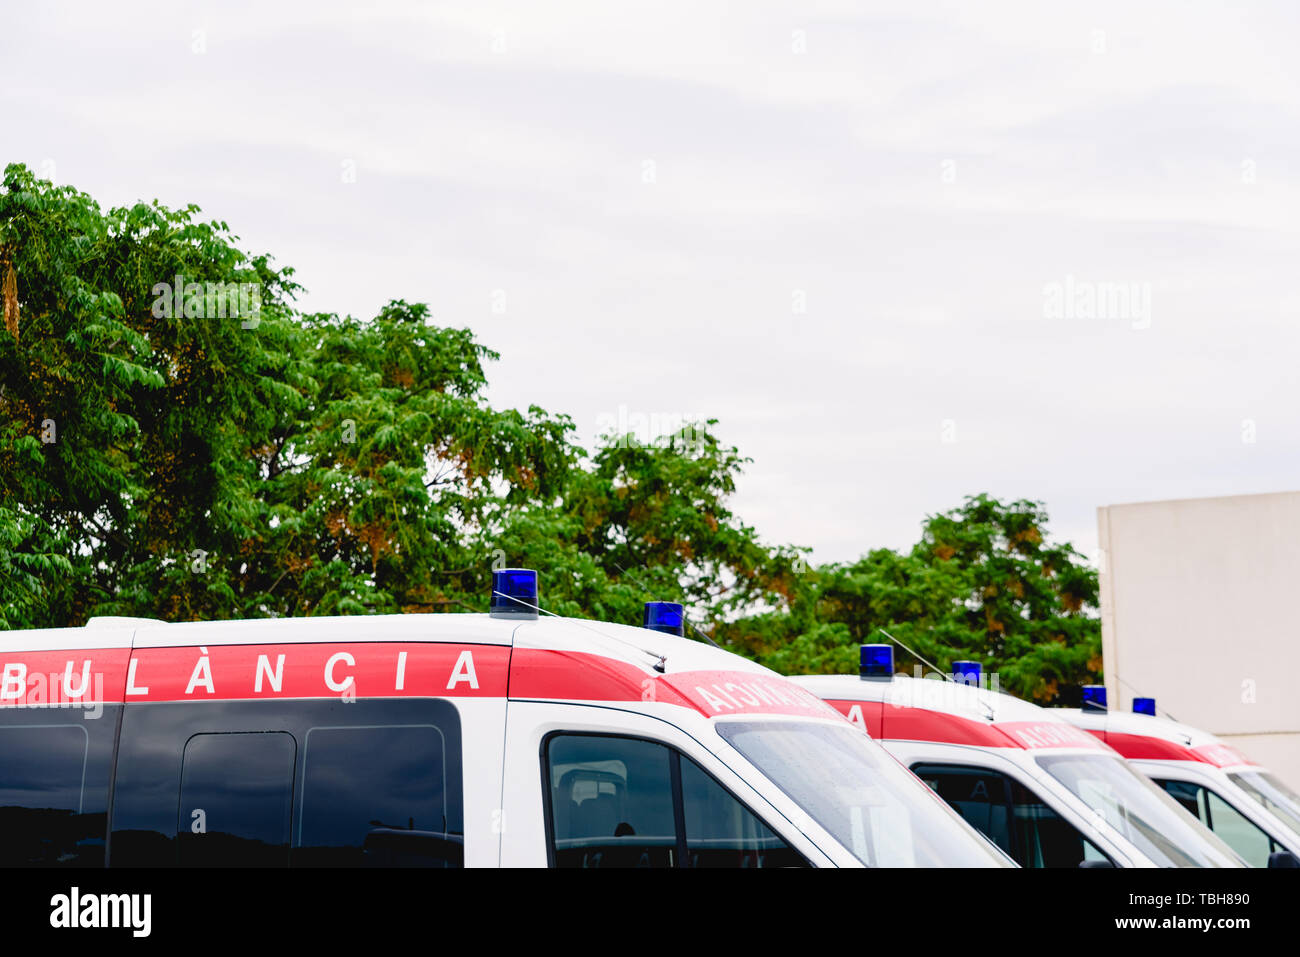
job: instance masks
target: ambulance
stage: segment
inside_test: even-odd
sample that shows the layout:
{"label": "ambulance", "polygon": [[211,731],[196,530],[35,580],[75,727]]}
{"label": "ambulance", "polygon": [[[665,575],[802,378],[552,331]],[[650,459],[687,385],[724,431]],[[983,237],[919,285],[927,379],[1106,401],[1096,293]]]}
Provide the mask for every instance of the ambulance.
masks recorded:
{"label": "ambulance", "polygon": [[1300,867],[1300,796],[1267,770],[1215,736],[1156,714],[1154,698],[1135,697],[1132,713],[1108,712],[1104,685],[1085,687],[1083,709],[1060,709],[1061,716],[1075,726],[1087,730],[1129,760],[1132,765],[1154,781],[1254,867]]}
{"label": "ambulance", "polygon": [[1225,844],[1105,744],[1050,711],[983,686],[978,662],[956,662],[957,681],[895,675],[891,645],[862,645],[859,676],[797,676],[789,680],[819,696],[886,748],[967,820],[1024,867],[1239,867],[1245,864]]}
{"label": "ambulance", "polygon": [[509,568],[495,573],[489,613],[165,623],[144,619],[92,619],[85,627],[0,633],[0,866],[401,866],[670,867],[1015,866],[884,751],[819,699],[758,665],[682,636],[682,606],[650,602],[641,627],[539,616],[536,572]]}

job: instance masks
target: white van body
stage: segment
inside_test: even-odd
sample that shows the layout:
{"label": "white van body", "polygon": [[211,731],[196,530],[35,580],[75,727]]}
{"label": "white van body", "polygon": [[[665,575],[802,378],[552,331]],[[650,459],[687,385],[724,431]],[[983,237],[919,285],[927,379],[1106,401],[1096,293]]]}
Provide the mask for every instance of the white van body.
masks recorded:
{"label": "white van body", "polygon": [[1056,709],[1070,723],[1095,735],[1169,792],[1253,866],[1267,866],[1269,854],[1282,850],[1300,856],[1300,798],[1267,770],[1230,745],[1211,734],[1162,716],[1123,712]]}
{"label": "white van body", "polygon": [[[63,864],[90,866],[430,864],[436,866],[850,866],[866,864],[1008,866],[1010,862],[876,745],[863,742],[835,710],[773,672],[717,648],[652,630],[584,620],[444,614],[178,623],[131,619],[94,620],[82,628],[0,633],[0,858],[0,865]],[[808,791],[809,781],[835,773],[861,778],[853,794]],[[829,749],[800,765],[806,743]]]}
{"label": "white van body", "polygon": [[[1066,865],[1052,859],[1041,849],[1003,847],[1024,866],[1240,866],[1238,858],[1164,795],[1154,793],[1142,779],[1140,796],[1164,822],[1171,821],[1188,853],[1154,847],[1149,835],[1135,829],[1123,804],[1109,798],[1100,784],[1095,792],[1077,793],[1047,768],[1083,767],[1091,761],[1127,789],[1137,777],[1111,748],[1065,721],[1055,712],[1002,693],[958,682],[894,676],[888,679],[863,679],[856,676],[792,676],[790,680],[823,698],[930,784],[958,770],[986,792],[994,786],[977,775],[987,772],[1017,785],[1014,793],[1027,795],[1012,817],[1059,817],[1083,838],[1081,863]],[[1008,825],[999,843],[1016,840],[1010,833],[1016,826]],[[1007,805],[1018,804],[1008,785]]]}

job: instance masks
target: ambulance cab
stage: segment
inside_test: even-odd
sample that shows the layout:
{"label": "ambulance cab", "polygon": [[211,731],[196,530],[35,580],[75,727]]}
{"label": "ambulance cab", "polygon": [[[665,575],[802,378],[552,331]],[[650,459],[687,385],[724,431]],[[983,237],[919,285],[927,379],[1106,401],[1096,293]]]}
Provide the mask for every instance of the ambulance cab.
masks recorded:
{"label": "ambulance cab", "polygon": [[0,633],[0,866],[380,866],[679,867],[1014,866],[885,752],[812,694],[742,658],[682,637],[682,606],[651,602],[642,627],[538,616],[537,576],[527,569],[495,572],[490,613],[167,623],[137,619],[93,619],[86,627]]}
{"label": "ambulance cab", "polygon": [[888,645],[863,645],[860,676],[800,676],[789,679],[823,699],[884,746],[973,825],[1024,867],[1239,867],[1243,862],[1223,843],[1111,749],[1050,711],[982,686],[978,663],[959,661],[960,681],[913,678],[893,674],[893,648]]}
{"label": "ambulance cab", "polygon": [[1276,776],[1215,736],[1156,714],[1154,698],[1133,698],[1133,713],[1107,711],[1104,685],[1085,688],[1083,709],[1060,709],[1061,716],[1077,727],[1091,733],[1129,760],[1254,867],[1300,867],[1300,797]]}

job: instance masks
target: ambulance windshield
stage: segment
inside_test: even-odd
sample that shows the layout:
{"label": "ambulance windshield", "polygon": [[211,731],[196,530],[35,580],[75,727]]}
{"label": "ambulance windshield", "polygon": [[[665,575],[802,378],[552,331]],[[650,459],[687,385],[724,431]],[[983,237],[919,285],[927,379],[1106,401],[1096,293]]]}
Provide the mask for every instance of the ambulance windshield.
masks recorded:
{"label": "ambulance windshield", "polygon": [[1107,755],[1057,755],[1037,757],[1037,761],[1049,774],[1090,807],[1099,820],[1117,831],[1160,867],[1243,867],[1243,863],[1230,848],[1171,798],[1157,785],[1134,770],[1120,758]]}
{"label": "ambulance windshield", "polygon": [[1280,819],[1300,835],[1300,797],[1281,781],[1268,772],[1251,772],[1231,773],[1227,776],[1252,798]]}
{"label": "ambulance windshield", "polygon": [[851,726],[772,721],[720,723],[717,728],[720,735],[865,865],[885,867],[1015,866],[951,811],[947,805],[873,741]]}

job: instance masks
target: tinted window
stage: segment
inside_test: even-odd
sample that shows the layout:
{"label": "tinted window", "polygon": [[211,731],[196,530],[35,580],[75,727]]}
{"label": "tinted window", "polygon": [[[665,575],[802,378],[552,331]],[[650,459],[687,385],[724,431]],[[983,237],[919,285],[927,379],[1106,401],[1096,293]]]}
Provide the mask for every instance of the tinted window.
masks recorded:
{"label": "tinted window", "polygon": [[445,753],[443,737],[437,727],[426,726],[310,729],[306,737],[298,863],[319,866],[459,866],[464,856],[460,835],[448,835]]}
{"label": "tinted window", "polygon": [[1015,844],[1022,866],[1043,868],[1078,867],[1085,861],[1110,861],[1108,857],[1070,823],[1021,783],[1009,778]]}
{"label": "tinted window", "polygon": [[699,868],[743,868],[804,866],[804,860],[751,812],[701,768],[688,758],[679,757],[687,853],[687,866]]}
{"label": "tinted window", "polygon": [[941,796],[969,823],[986,835],[1024,867],[1045,868],[1076,868],[1085,860],[1110,860],[1096,846],[1034,793],[1017,780],[988,769],[954,765],[917,765],[913,769],[929,787]]}
{"label": "tinted window", "polygon": [[[114,801],[110,853],[112,866],[173,866],[223,842],[191,840],[195,809],[204,809],[209,839],[214,831],[243,840],[243,848],[277,848],[255,863],[284,866],[283,844],[287,844],[290,865],[459,865],[463,859],[463,800],[459,714],[451,702],[433,699],[376,699],[347,702],[332,699],[152,703],[127,706],[123,716]],[[279,811],[286,787],[290,796],[287,817]]]}
{"label": "tinted window", "polygon": [[700,767],[674,749],[646,740],[600,735],[556,735],[548,739],[545,757],[549,792],[551,853],[555,867],[761,867],[806,866],[804,859]]}
{"label": "tinted window", "polygon": [[19,728],[0,728],[0,753],[5,757],[0,766],[0,808],[23,808],[70,812],[81,811],[83,781],[88,740],[86,730],[79,725]]}
{"label": "tinted window", "polygon": [[554,857],[558,867],[670,867],[679,865],[669,747],[647,741],[603,736],[566,735],[551,738],[548,747]]}
{"label": "tinted window", "polygon": [[1013,836],[1013,816],[1007,783],[1002,775],[988,770],[958,766],[925,765],[913,767],[914,772],[968,822],[1024,866],[1024,861],[1015,851]]}
{"label": "tinted window", "polygon": [[1203,799],[1204,789],[1190,782],[1176,781],[1165,781],[1154,779],[1170,796],[1190,813],[1196,816],[1204,823],[1207,817]]}
{"label": "tinted window", "polygon": [[179,863],[186,866],[287,866],[296,748],[294,738],[286,733],[195,734],[186,744],[183,759],[177,827]]}
{"label": "tinted window", "polygon": [[1167,793],[1211,830],[1253,867],[1267,867],[1270,853],[1278,848],[1269,835],[1216,793],[1195,783],[1183,781],[1164,780],[1157,782]]}
{"label": "tinted window", "polygon": [[0,864],[7,866],[66,864],[68,855],[75,855],[75,846],[82,828],[83,796],[89,739],[86,727],[78,725],[0,727]]}

